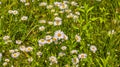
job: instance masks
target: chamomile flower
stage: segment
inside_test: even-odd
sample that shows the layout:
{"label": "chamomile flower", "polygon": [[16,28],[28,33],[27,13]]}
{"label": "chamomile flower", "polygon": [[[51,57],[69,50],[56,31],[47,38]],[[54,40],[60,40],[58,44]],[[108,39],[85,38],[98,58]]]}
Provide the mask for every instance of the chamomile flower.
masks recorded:
{"label": "chamomile flower", "polygon": [[68,48],[66,46],[62,46],[61,48],[62,50],[66,50]]}
{"label": "chamomile flower", "polygon": [[63,9],[67,9],[68,7],[68,5],[63,3],[64,4],[60,4],[59,7],[59,8],[63,10]]}
{"label": "chamomile flower", "polygon": [[52,39],[53,41],[57,41],[57,37],[53,37]]}
{"label": "chamomile flower", "polygon": [[18,11],[16,10],[14,10],[12,11],[13,15],[17,15],[18,13]]}
{"label": "chamomile flower", "polygon": [[51,12],[54,13],[55,11],[55,9],[51,9]]}
{"label": "chamomile flower", "polygon": [[46,44],[46,40],[44,39],[40,39],[38,42],[38,43],[43,45]]}
{"label": "chamomile flower", "polygon": [[96,46],[92,45],[91,44],[90,49],[94,54],[97,50]]}
{"label": "chamomile flower", "polygon": [[69,4],[69,1],[63,1],[64,4]]}
{"label": "chamomile flower", "polygon": [[20,52],[14,52],[16,53],[12,53],[11,56],[13,58],[17,58],[20,54]]}
{"label": "chamomile flower", "polygon": [[54,2],[55,7],[56,6],[60,6],[61,3],[59,2]]}
{"label": "chamomile flower", "polygon": [[73,6],[77,6],[78,3],[74,1],[72,1],[71,4]]}
{"label": "chamomile flower", "polygon": [[59,40],[64,38],[64,32],[60,30],[57,31],[56,30],[54,35],[58,40],[59,38]]}
{"label": "chamomile flower", "polygon": [[5,62],[10,62],[10,59],[6,58],[8,59],[5,59]]}
{"label": "chamomile flower", "polygon": [[19,47],[20,50],[24,52],[26,49],[26,47],[22,45],[22,46]]}
{"label": "chamomile flower", "polygon": [[72,58],[72,63],[75,65],[79,63],[79,59],[77,57],[73,57],[75,58]]}
{"label": "chamomile flower", "polygon": [[74,15],[73,18],[75,20],[77,20],[79,17],[76,15]]}
{"label": "chamomile flower", "polygon": [[28,16],[22,16],[21,19],[22,21],[26,21],[28,18]]}
{"label": "chamomile flower", "polygon": [[81,41],[81,37],[79,35],[75,35],[75,39],[78,43],[79,42]]}
{"label": "chamomile flower", "polygon": [[55,17],[54,20],[56,21],[60,21],[63,20],[59,17]]}
{"label": "chamomile flower", "polygon": [[1,0],[0,2],[0,6],[2,4]]}
{"label": "chamomile flower", "polygon": [[54,13],[54,16],[58,16],[58,13]]}
{"label": "chamomile flower", "polygon": [[78,58],[81,59],[83,59],[87,57],[87,54],[83,53],[79,54],[78,53]]}
{"label": "chamomile flower", "polygon": [[16,44],[21,44],[23,42],[20,40],[16,40]]}
{"label": "chamomile flower", "polygon": [[55,56],[51,56],[50,58],[49,56],[49,60],[52,64],[57,63],[58,63],[57,58]]}
{"label": "chamomile flower", "polygon": [[3,66],[5,66],[9,63],[5,62],[4,61]]}
{"label": "chamomile flower", "polygon": [[14,53],[16,51],[12,49],[8,51],[11,53]]}
{"label": "chamomile flower", "polygon": [[68,13],[73,12],[69,9],[66,9],[65,12]]}
{"label": "chamomile flower", "polygon": [[5,41],[10,39],[10,36],[5,36],[4,35],[3,40],[5,40]]}
{"label": "chamomile flower", "polygon": [[61,57],[62,57],[66,55],[65,53],[61,52],[57,55]]}
{"label": "chamomile flower", "polygon": [[48,35],[44,38],[47,40],[53,39],[52,38],[52,36]]}
{"label": "chamomile flower", "polygon": [[63,14],[65,12],[62,10],[58,12],[61,14]]}
{"label": "chamomile flower", "polygon": [[49,26],[50,25],[53,25],[53,22],[52,21],[48,21]]}
{"label": "chamomile flower", "polygon": [[38,55],[36,56],[41,56],[43,53],[40,51],[36,53]]}
{"label": "chamomile flower", "polygon": [[29,46],[30,47],[26,47],[25,51],[27,52],[31,52],[33,49],[33,47]]}
{"label": "chamomile flower", "polygon": [[115,34],[115,30],[110,30],[109,32],[108,30],[108,35]]}
{"label": "chamomile flower", "polygon": [[0,60],[2,57],[2,53],[0,53]]}
{"label": "chamomile flower", "polygon": [[25,3],[27,1],[25,0],[21,0],[19,1]]}
{"label": "chamomile flower", "polygon": [[33,58],[31,56],[29,59],[28,57],[28,62],[32,62],[33,60]]}
{"label": "chamomile flower", "polygon": [[50,44],[54,41],[51,39],[47,40],[46,41],[47,44]]}
{"label": "chamomile flower", "polygon": [[40,31],[44,31],[45,29],[45,27],[44,26],[40,26],[39,29]]}
{"label": "chamomile flower", "polygon": [[13,14],[13,10],[9,10],[8,12],[9,14]]}
{"label": "chamomile flower", "polygon": [[68,40],[68,36],[64,34],[64,40]]}
{"label": "chamomile flower", "polygon": [[29,6],[31,4],[28,2],[24,4],[26,5],[24,6]]}
{"label": "chamomile flower", "polygon": [[58,26],[62,24],[62,19],[59,17],[55,17],[54,21],[55,19],[54,24],[54,26]]}
{"label": "chamomile flower", "polygon": [[47,8],[48,9],[52,9],[53,7],[53,5],[47,5],[46,9]]}
{"label": "chamomile flower", "polygon": [[47,3],[46,2],[43,2],[39,3],[39,6],[47,6]]}
{"label": "chamomile flower", "polygon": [[69,14],[65,17],[69,18],[73,18],[74,14],[72,13]]}
{"label": "chamomile flower", "polygon": [[54,21],[54,26],[60,26],[62,23],[62,21]]}
{"label": "chamomile flower", "polygon": [[78,12],[75,12],[76,15],[80,15],[80,12],[76,11]]}
{"label": "chamomile flower", "polygon": [[78,52],[78,50],[73,50],[69,53],[73,54],[77,54]]}
{"label": "chamomile flower", "polygon": [[46,20],[40,20],[37,22],[42,23],[46,23]]}

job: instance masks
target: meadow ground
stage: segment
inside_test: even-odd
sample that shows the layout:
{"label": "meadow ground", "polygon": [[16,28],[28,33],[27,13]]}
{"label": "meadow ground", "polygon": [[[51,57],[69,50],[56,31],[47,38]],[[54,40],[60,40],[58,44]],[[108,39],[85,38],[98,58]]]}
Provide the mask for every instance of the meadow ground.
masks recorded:
{"label": "meadow ground", "polygon": [[119,0],[63,0],[11,0],[0,0],[0,67],[120,67],[120,4]]}

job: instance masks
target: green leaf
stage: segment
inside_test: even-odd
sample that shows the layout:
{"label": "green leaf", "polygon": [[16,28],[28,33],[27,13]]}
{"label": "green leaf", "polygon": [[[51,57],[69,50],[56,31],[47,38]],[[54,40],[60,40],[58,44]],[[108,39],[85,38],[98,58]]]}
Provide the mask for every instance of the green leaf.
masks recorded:
{"label": "green leaf", "polygon": [[79,29],[77,26],[73,25],[71,26],[75,29]]}
{"label": "green leaf", "polygon": [[78,10],[84,13],[85,13],[85,10],[80,8],[78,8]]}
{"label": "green leaf", "polygon": [[92,9],[95,7],[94,6],[90,7],[87,11],[88,14],[91,10],[92,12]]}
{"label": "green leaf", "polygon": [[92,18],[89,20],[94,21],[98,19],[99,18],[94,18],[96,17]]}

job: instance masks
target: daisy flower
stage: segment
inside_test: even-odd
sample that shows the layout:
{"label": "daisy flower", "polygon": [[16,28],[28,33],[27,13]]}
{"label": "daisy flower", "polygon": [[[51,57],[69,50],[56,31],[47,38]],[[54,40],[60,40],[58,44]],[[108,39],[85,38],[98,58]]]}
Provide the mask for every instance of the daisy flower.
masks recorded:
{"label": "daisy flower", "polygon": [[53,37],[52,39],[53,41],[57,41],[57,37]]}
{"label": "daisy flower", "polygon": [[13,15],[17,15],[18,13],[18,11],[16,10],[14,10],[12,11]]}
{"label": "daisy flower", "polygon": [[46,2],[43,2],[39,3],[39,6],[47,6],[47,3]]}
{"label": "daisy flower", "polygon": [[58,26],[62,25],[62,21],[54,21],[54,26]]}
{"label": "daisy flower", "polygon": [[60,4],[59,7],[61,10],[69,8],[68,7],[68,5],[63,3],[64,4]]}
{"label": "daisy flower", "polygon": [[10,36],[5,36],[4,35],[3,40],[5,40],[5,41],[10,39]]}
{"label": "daisy flower", "polygon": [[2,53],[0,53],[0,60],[1,62],[2,54]]}
{"label": "daisy flower", "polygon": [[33,58],[31,56],[29,59],[28,57],[28,62],[32,62],[33,60]]}
{"label": "daisy flower", "polygon": [[61,48],[62,50],[66,50],[68,48],[66,46],[62,46]]}
{"label": "daisy flower", "polygon": [[17,58],[20,54],[20,52],[14,52],[16,53],[12,53],[11,56],[13,58]]}
{"label": "daisy flower", "polygon": [[13,10],[9,10],[8,12],[9,14],[13,14]]}
{"label": "daisy flower", "polygon": [[54,21],[55,19],[54,24],[54,26],[58,26],[62,24],[62,19],[59,17],[55,17]]}
{"label": "daisy flower", "polygon": [[26,47],[25,51],[27,52],[31,52],[33,49],[33,48],[29,46],[30,47]]}
{"label": "daisy flower", "polygon": [[66,55],[65,53],[61,52],[57,55],[61,57],[62,57]]}
{"label": "daisy flower", "polygon": [[49,60],[52,64],[57,63],[58,63],[57,58],[55,56],[51,56],[50,58],[49,56]]}
{"label": "daisy flower", "polygon": [[73,54],[77,54],[78,52],[78,50],[73,50],[69,53]]}
{"label": "daisy flower", "polygon": [[28,2],[24,4],[26,5],[24,6],[29,6],[31,4]]}
{"label": "daisy flower", "polygon": [[78,43],[79,42],[81,41],[81,37],[77,35],[75,35],[75,39]]}
{"label": "daisy flower", "polygon": [[90,49],[94,54],[97,50],[96,46],[92,45],[91,44]]}
{"label": "daisy flower", "polygon": [[42,23],[46,23],[46,20],[40,20],[37,22]]}
{"label": "daisy flower", "polygon": [[19,47],[20,50],[24,52],[26,49],[26,47],[22,45],[22,46]]}
{"label": "daisy flower", "polygon": [[50,44],[54,41],[51,39],[47,40],[46,41],[47,44]]}
{"label": "daisy flower", "polygon": [[54,35],[58,40],[59,38],[59,40],[64,38],[64,32],[60,30],[57,31],[56,30]]}
{"label": "daisy flower", "polygon": [[16,44],[21,44],[23,42],[20,40],[16,40]]}
{"label": "daisy flower", "polygon": [[40,39],[38,42],[38,43],[43,45],[46,44],[46,40],[44,39]]}
{"label": "daisy flower", "polygon": [[74,58],[72,58],[72,63],[75,65],[79,63],[79,59],[76,57]]}
{"label": "daisy flower", "polygon": [[10,53],[14,53],[16,51],[12,49],[13,50],[9,50]]}
{"label": "daisy flower", "polygon": [[48,9],[52,9],[53,7],[53,5],[47,5],[46,9],[47,8]]}
{"label": "daisy flower", "polygon": [[44,26],[40,26],[39,29],[40,31],[44,31],[45,29],[45,27]]}
{"label": "daisy flower", "polygon": [[44,38],[47,40],[53,39],[52,38],[52,36],[48,35]]}
{"label": "daisy flower", "polygon": [[4,61],[3,66],[5,66],[9,63],[5,62]]}
{"label": "daisy flower", "polygon": [[68,36],[64,34],[64,40],[68,40]]}
{"label": "daisy flower", "polygon": [[25,3],[27,1],[25,0],[21,0],[19,1]]}
{"label": "daisy flower", "polygon": [[26,21],[28,18],[28,16],[22,16],[21,19],[22,21]]}
{"label": "daisy flower", "polygon": [[5,59],[5,62],[10,62],[10,59]]}
{"label": "daisy flower", "polygon": [[49,26],[50,25],[53,25],[53,22],[52,21],[48,21]]}
{"label": "daisy flower", "polygon": [[72,1],[71,4],[73,6],[77,6],[78,3],[74,1]]}
{"label": "daisy flower", "polygon": [[40,51],[36,53],[38,55],[36,56],[41,56],[42,54],[42,52]]}
{"label": "daisy flower", "polygon": [[87,54],[83,53],[79,54],[78,53],[78,58],[81,59],[88,57],[87,56]]}

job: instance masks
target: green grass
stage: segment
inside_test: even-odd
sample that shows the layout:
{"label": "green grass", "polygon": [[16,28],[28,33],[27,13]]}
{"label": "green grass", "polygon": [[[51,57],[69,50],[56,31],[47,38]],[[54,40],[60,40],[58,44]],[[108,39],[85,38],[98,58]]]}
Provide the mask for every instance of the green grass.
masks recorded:
{"label": "green grass", "polygon": [[[68,18],[66,17],[69,13],[64,12],[63,14],[58,12],[60,11],[61,11],[58,7],[54,7],[51,9],[47,9],[45,5],[44,7],[38,5],[42,2],[47,2],[48,6],[49,4],[54,5],[54,2],[64,2],[61,0],[49,0],[51,1],[43,0],[34,0],[34,2],[31,1],[33,0],[26,0],[31,4],[25,7],[25,3],[23,3],[18,0],[1,0],[0,9],[0,53],[2,53],[2,57],[0,63],[0,67],[4,67],[3,65],[7,57],[10,60],[6,66],[7,67],[11,67],[12,64],[15,67],[64,67],[68,65],[68,67],[72,67],[75,66],[72,62],[72,58],[78,57],[78,53],[79,54],[83,53],[87,54],[87,57],[83,59],[79,59],[79,63],[77,63],[78,67],[119,67],[120,65],[120,45],[119,47],[120,41],[120,4],[119,0],[104,0],[100,1],[92,0],[75,0],[74,1],[78,3],[78,6],[73,6],[68,3],[68,10],[69,8],[74,15],[75,13],[76,12],[80,12],[80,15],[77,15],[79,19],[73,20],[73,18]],[[58,30],[60,30],[64,32],[64,34],[68,36],[68,40],[66,40],[62,42],[60,39],[56,45],[55,41],[50,44],[44,44],[46,45],[40,47],[38,43],[38,40],[45,38],[46,35],[49,35],[54,36],[54,32]],[[58,13],[58,18],[59,16],[62,20],[62,25],[58,26],[50,25],[47,22],[50,21],[54,21],[55,16],[53,14]],[[30,52],[24,52],[19,49],[20,45],[27,46],[26,47],[30,46],[34,49]],[[12,50],[17,49],[19,50],[16,52],[20,52],[20,54],[17,58],[13,58],[10,52],[8,51],[14,49]],[[58,63],[56,64],[50,65],[49,57],[54,55],[57,59]],[[97,50],[94,54],[90,49],[90,46],[88,46],[88,44],[97,46]],[[10,40],[12,40],[12,42],[5,44],[6,41],[2,39],[5,36],[10,36]],[[17,15],[9,14],[8,11],[10,10],[17,10],[18,14]],[[81,37],[81,41],[76,43],[75,36],[77,34]],[[46,30],[40,32],[39,27],[44,25],[45,29]],[[23,16],[28,16],[28,18],[26,21],[22,21],[21,18]],[[73,50],[78,50],[77,54],[73,54],[69,53]],[[36,52],[41,51],[42,53],[41,57],[37,56]],[[61,57],[58,55],[60,52],[64,52],[65,56]],[[16,40],[20,40],[22,41],[21,45],[16,44]],[[66,51],[61,50],[62,45],[67,47]],[[28,62],[27,58],[31,58],[30,57],[34,58],[32,62]],[[45,24],[39,23],[39,20],[46,20]],[[114,34],[109,34],[108,32],[114,30]],[[56,12],[50,12],[53,8]],[[73,0],[67,0],[69,1],[67,2],[72,2]],[[52,32],[48,34],[47,32]]]}

